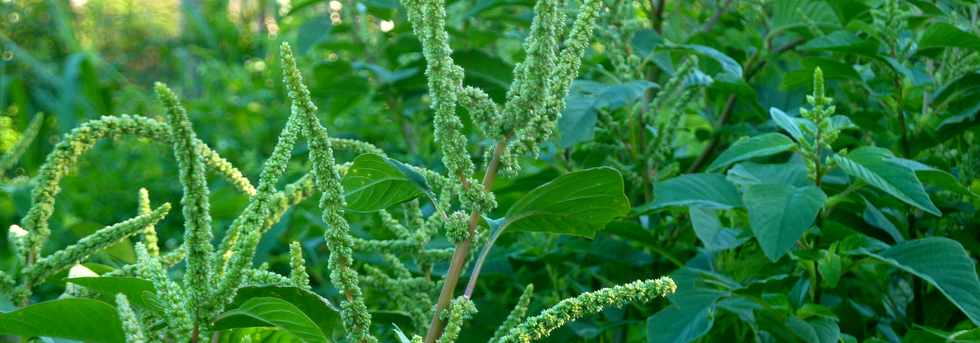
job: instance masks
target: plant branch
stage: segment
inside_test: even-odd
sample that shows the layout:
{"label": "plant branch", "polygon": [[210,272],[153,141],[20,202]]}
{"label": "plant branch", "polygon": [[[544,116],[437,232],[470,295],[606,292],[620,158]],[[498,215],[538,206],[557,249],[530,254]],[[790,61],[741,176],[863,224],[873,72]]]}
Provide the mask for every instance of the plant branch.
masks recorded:
{"label": "plant branch", "polygon": [[[440,315],[449,305],[454,295],[454,291],[469,254],[480,218],[480,213],[476,210],[471,212],[467,238],[456,245],[440,294],[435,307],[432,320],[425,338],[425,343],[434,343],[442,333],[445,324]],[[493,156],[487,167],[483,180],[483,189],[489,191],[495,181],[500,159],[506,150],[509,139],[508,134],[497,142]],[[462,177],[464,187],[469,187],[469,183]]]}

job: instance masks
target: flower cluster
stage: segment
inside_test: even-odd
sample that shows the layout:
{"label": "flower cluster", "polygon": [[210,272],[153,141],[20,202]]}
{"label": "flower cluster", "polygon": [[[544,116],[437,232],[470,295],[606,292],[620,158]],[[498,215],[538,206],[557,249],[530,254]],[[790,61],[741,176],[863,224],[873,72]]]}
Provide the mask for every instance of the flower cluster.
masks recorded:
{"label": "flower cluster", "polygon": [[521,324],[510,331],[507,335],[500,339],[500,343],[516,342],[527,343],[546,337],[554,330],[569,322],[600,311],[607,307],[621,306],[628,303],[642,303],[647,302],[657,297],[663,297],[674,293],[677,287],[673,280],[667,277],[662,277],[657,279],[638,281],[582,294],[576,297],[563,300],[536,316],[527,319]]}

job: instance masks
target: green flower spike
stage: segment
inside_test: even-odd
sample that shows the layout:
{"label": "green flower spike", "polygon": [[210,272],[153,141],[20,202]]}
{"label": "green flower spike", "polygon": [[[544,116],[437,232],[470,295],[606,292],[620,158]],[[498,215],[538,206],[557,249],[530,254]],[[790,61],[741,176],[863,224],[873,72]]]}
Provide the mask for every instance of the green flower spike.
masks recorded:
{"label": "green flower spike", "polygon": [[526,316],[530,302],[533,296],[534,290],[533,284],[529,284],[524,290],[513,310],[510,313],[503,323],[498,327],[493,336],[488,342],[491,343],[499,343],[503,336],[523,321]]}
{"label": "green flower spike", "polygon": [[187,300],[181,287],[169,279],[166,271],[160,262],[159,258],[150,255],[143,243],[136,243],[135,248],[139,268],[138,273],[140,277],[150,280],[156,291],[156,297],[163,311],[162,319],[165,324],[163,334],[169,341],[180,342],[189,342],[194,327],[194,323],[187,309]]}
{"label": "green flower spike", "polygon": [[29,284],[38,284],[46,279],[83,261],[93,254],[119,242],[123,239],[141,231],[145,226],[154,224],[166,216],[170,209],[170,204],[166,203],[149,213],[100,229],[94,233],[81,239],[76,243],[40,259],[23,271]]}
{"label": "green flower spike", "polygon": [[585,293],[573,298],[564,299],[557,304],[537,315],[526,320],[521,324],[513,329],[499,341],[503,343],[509,343],[513,342],[528,343],[549,336],[551,332],[567,323],[598,312],[609,306],[619,306],[635,302],[643,303],[658,297],[663,297],[676,292],[676,284],[668,276],[655,279],[635,282],[603,289],[593,292]]}
{"label": "green flower spike", "polygon": [[449,171],[449,175],[462,179],[467,179],[472,175],[474,167],[466,148],[467,139],[462,131],[463,123],[455,112],[459,94],[462,90],[463,70],[451,59],[452,50],[449,43],[449,35],[446,29],[446,17],[445,2],[441,0],[405,0],[408,16],[414,31],[420,41],[427,64],[426,72],[434,114],[435,139],[441,149],[443,163]]}
{"label": "green flower spike", "polygon": [[282,43],[281,52],[285,80],[294,113],[302,115],[303,131],[308,141],[316,187],[322,194],[319,205],[322,211],[322,218],[327,227],[325,231],[325,241],[330,252],[329,263],[331,282],[340,290],[343,297],[341,313],[346,328],[355,342],[365,343],[378,341],[369,333],[371,317],[364,302],[362,293],[358,283],[358,274],[353,265],[352,247],[353,242],[348,223],[343,217],[345,202],[343,195],[343,189],[327,131],[320,123],[316,116],[317,108],[310,99],[309,91],[303,83],[302,77],[288,44]]}
{"label": "green flower spike", "polygon": [[120,293],[116,295],[115,299],[118,313],[126,339],[126,342],[131,343],[141,343],[148,342],[142,325],[138,317],[131,307],[126,295]]}
{"label": "green flower spike", "polygon": [[187,268],[184,280],[185,287],[191,291],[190,309],[199,322],[207,322],[206,307],[212,297],[209,285],[212,284],[210,260],[213,249],[211,243],[212,235],[209,194],[203,160],[197,152],[194,144],[196,137],[187,113],[174,93],[162,83],[156,83],[155,88],[160,100],[167,109],[169,122],[172,130],[174,151],[179,171],[179,177],[183,190],[181,205],[184,218],[185,233],[184,237],[188,247]]}
{"label": "green flower spike", "polygon": [[300,243],[295,241],[290,244],[290,263],[291,269],[290,278],[295,286],[301,288],[309,290],[311,288],[310,285],[309,275],[307,273]]}
{"label": "green flower spike", "polygon": [[468,319],[478,311],[471,300],[463,296],[460,296],[453,300],[448,309],[442,314],[446,320],[446,326],[443,334],[438,341],[440,343],[454,343],[458,337],[464,323]]}
{"label": "green flower spike", "polygon": [[[153,256],[159,256],[158,239],[154,225],[147,225],[143,231],[143,240],[149,253]],[[139,193],[138,204],[139,208],[138,213],[142,215],[148,214],[151,210],[148,191],[144,188],[140,188]]]}

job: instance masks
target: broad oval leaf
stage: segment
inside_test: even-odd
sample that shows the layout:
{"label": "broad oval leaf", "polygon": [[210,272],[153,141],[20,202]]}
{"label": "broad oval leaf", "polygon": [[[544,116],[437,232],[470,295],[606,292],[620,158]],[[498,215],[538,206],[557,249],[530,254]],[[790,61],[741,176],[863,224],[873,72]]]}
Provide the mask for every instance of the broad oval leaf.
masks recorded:
{"label": "broad oval leaf", "polygon": [[980,38],[975,34],[961,30],[952,24],[939,22],[928,25],[918,44],[918,48],[922,50],[934,48],[953,47],[972,49],[980,52]]}
{"label": "broad oval leaf", "polygon": [[630,208],[629,200],[624,193],[624,185],[621,174],[614,169],[607,167],[599,167],[568,173],[534,189],[520,199],[510,208],[505,216],[507,230],[556,233],[573,235],[591,238],[611,220],[626,214]]}
{"label": "broad oval leaf", "polygon": [[83,298],[64,298],[35,304],[7,313],[0,313],[0,334],[27,337],[40,336],[60,338],[99,343],[116,343],[125,341],[124,335],[116,309],[111,305],[99,300]]}
{"label": "broad oval leaf", "polygon": [[[236,308],[225,312],[218,316],[214,326],[218,330],[230,327],[274,326],[286,331],[304,342],[315,342],[320,343],[328,341],[327,337],[313,321],[297,307],[284,300],[271,297],[257,297],[249,299]],[[236,326],[242,324],[247,322],[247,326]]]}
{"label": "broad oval leaf", "polygon": [[940,210],[934,205],[913,171],[900,163],[896,162],[891,152],[885,149],[874,147],[861,147],[847,154],[848,156],[834,155],[833,159],[846,173],[863,181],[897,198],[902,201],[922,210],[937,216],[941,215]]}
{"label": "broad oval leaf", "polygon": [[283,287],[267,286],[265,287],[244,287],[239,290],[233,302],[227,308],[234,308],[239,306],[250,299],[258,297],[272,297],[287,301],[295,306],[307,316],[312,319],[322,332],[329,336],[333,332],[342,330],[342,325],[337,306],[315,293],[296,287]]}
{"label": "broad oval leaf", "polygon": [[696,173],[683,175],[663,181],[657,183],[654,189],[655,193],[655,201],[648,207],[655,208],[660,208],[668,206],[695,206],[704,208],[723,209],[742,207],[740,195],[734,185],[726,179],[725,175],[710,173]]}
{"label": "broad oval leaf", "polygon": [[872,252],[866,249],[860,249],[859,252],[889,264],[920,277],[937,288],[976,325],[980,325],[980,284],[974,263],[960,243],[944,237],[930,237],[917,240],[905,241],[878,252]]}
{"label": "broad oval leaf", "polygon": [[362,154],[355,158],[352,165],[342,179],[348,209],[360,212],[370,212],[377,211],[414,198],[422,194],[415,182],[407,177],[403,172],[384,157],[376,154]]}
{"label": "broad oval leaf", "polygon": [[717,301],[727,294],[723,292],[705,288],[695,288],[680,291],[671,297],[672,304],[647,319],[647,343],[685,343],[693,341],[707,334],[713,326]]}
{"label": "broad oval leaf", "polygon": [[748,211],[751,228],[765,255],[772,261],[776,261],[785,254],[811,225],[826,201],[826,194],[816,186],[797,187],[784,184],[756,184],[746,186],[743,200]]}
{"label": "broad oval leaf", "polygon": [[826,35],[817,37],[800,46],[800,50],[827,51],[831,51],[845,53],[852,53],[872,57],[876,57],[878,49],[878,44],[876,40],[867,40],[860,37],[849,31],[843,30],[839,30]]}
{"label": "broad oval leaf", "polygon": [[156,291],[151,281],[134,277],[77,277],[67,279],[68,282],[96,291],[105,297],[103,300],[110,300],[114,301],[115,295],[120,293],[124,294],[132,305],[143,308],[148,307],[147,300],[143,297],[144,292],[148,292],[153,295]]}
{"label": "broad oval leaf", "polygon": [[727,149],[718,156],[707,168],[708,171],[714,171],[725,167],[733,163],[753,158],[769,156],[790,150],[797,145],[791,139],[780,133],[767,133],[760,135],[741,139],[735,142]]}

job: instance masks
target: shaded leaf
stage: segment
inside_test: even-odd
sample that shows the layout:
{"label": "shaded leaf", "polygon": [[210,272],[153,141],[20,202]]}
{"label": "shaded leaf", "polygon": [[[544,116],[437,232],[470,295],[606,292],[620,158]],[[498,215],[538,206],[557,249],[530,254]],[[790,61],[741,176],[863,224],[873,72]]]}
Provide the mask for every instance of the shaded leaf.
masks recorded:
{"label": "shaded leaf", "polygon": [[797,187],[784,184],[758,184],[746,186],[743,200],[748,211],[750,223],[754,234],[766,256],[772,261],[776,261],[788,251],[802,235],[805,230],[810,227],[826,200],[826,195],[816,186]]}
{"label": "shaded leaf", "polygon": [[26,337],[41,336],[70,339],[98,343],[102,342],[111,343],[124,342],[124,334],[115,308],[107,303],[98,300],[82,298],[64,298],[35,304],[7,313],[0,313],[0,334]]}
{"label": "shaded leaf", "polygon": [[937,216],[942,215],[932,202],[913,171],[897,162],[891,152],[885,149],[874,147],[861,147],[847,154],[847,156],[835,155],[832,158],[846,173],[863,181],[915,207]]}
{"label": "shaded leaf", "polygon": [[659,182],[655,185],[655,200],[652,204],[643,207],[658,208],[669,206],[693,206],[717,209],[727,209],[743,206],[740,196],[734,185],[721,174],[705,173],[698,174],[687,174]]}
{"label": "shaded leaf", "polygon": [[275,326],[290,333],[297,338],[305,342],[328,342],[327,338],[316,324],[298,308],[285,300],[269,297],[255,297],[246,301],[236,308],[225,312],[218,316],[213,326],[217,330],[233,328],[263,326]]}
{"label": "shaded leaf", "polygon": [[630,209],[629,201],[624,192],[624,186],[621,174],[613,168],[600,167],[578,171],[563,175],[547,183],[536,188],[521,198],[510,208],[505,216],[508,230],[556,233],[587,237],[591,238],[609,222],[615,218],[625,215]]}
{"label": "shaded leaf", "polygon": [[872,252],[862,248],[858,252],[877,259],[920,277],[937,288],[976,325],[980,325],[980,281],[977,276],[975,264],[960,243],[944,237],[930,237],[921,239],[902,242],[879,252]]}
{"label": "shaded leaf", "polygon": [[348,208],[354,211],[371,212],[387,208],[396,204],[413,199],[422,194],[415,181],[408,178],[401,170],[390,163],[385,157],[375,154],[361,154],[354,159],[353,164],[344,176],[342,181]]}
{"label": "shaded leaf", "polygon": [[719,155],[707,168],[708,171],[714,171],[725,167],[730,164],[753,158],[769,156],[789,150],[797,146],[791,139],[779,133],[767,133],[749,138],[744,138],[737,141]]}

